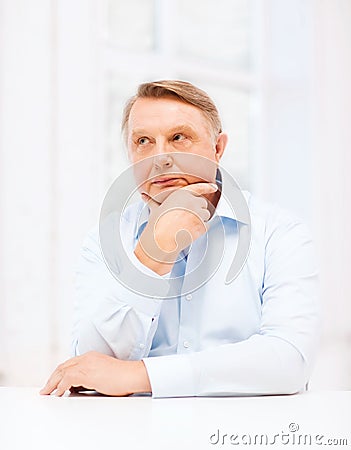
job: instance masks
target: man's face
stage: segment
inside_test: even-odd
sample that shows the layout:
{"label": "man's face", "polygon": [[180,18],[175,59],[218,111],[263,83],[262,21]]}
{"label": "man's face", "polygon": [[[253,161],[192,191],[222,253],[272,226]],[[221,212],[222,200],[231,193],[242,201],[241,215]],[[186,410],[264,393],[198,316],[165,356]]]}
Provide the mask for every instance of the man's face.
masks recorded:
{"label": "man's face", "polygon": [[200,109],[171,97],[156,98],[142,98],[137,100],[131,110],[128,122],[128,132],[127,139],[129,158],[135,166],[135,176],[140,191],[161,202],[172,191],[190,184],[206,181],[215,182],[216,168],[223,153],[227,140],[227,136],[221,133],[218,137],[214,136],[209,121]]}

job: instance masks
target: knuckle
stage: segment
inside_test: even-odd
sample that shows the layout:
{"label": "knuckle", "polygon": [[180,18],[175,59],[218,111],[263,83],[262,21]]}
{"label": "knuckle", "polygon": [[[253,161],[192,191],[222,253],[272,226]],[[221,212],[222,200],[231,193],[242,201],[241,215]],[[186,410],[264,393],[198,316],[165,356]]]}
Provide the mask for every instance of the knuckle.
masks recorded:
{"label": "knuckle", "polygon": [[198,196],[198,202],[201,207],[207,207],[207,202],[205,198],[200,196],[199,198]]}
{"label": "knuckle", "polygon": [[96,358],[98,354],[98,352],[94,351],[90,351],[84,354],[85,358],[83,359],[87,359],[90,360]]}
{"label": "knuckle", "polygon": [[202,218],[203,220],[208,221],[210,217],[210,212],[206,209],[207,210],[203,210],[202,214]]}
{"label": "knuckle", "polygon": [[64,375],[65,371],[66,370],[62,367],[60,367],[56,369],[56,374],[61,377]]}

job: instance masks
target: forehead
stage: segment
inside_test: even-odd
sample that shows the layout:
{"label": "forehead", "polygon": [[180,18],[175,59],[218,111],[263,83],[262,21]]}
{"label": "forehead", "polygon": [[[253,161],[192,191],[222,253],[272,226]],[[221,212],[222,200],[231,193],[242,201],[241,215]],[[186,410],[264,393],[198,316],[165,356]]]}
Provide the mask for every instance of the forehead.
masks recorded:
{"label": "forehead", "polygon": [[131,109],[128,122],[128,128],[129,132],[136,128],[147,128],[156,126],[161,129],[164,128],[174,128],[178,123],[187,124],[193,128],[210,129],[210,124],[209,120],[205,115],[202,110],[190,104],[183,102],[172,97],[164,97],[160,98],[138,98]]}

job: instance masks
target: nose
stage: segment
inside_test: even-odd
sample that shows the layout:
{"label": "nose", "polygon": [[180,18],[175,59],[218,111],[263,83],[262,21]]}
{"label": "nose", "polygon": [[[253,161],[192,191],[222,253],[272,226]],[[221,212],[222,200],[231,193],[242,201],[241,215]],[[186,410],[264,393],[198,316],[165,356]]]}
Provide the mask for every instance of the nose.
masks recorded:
{"label": "nose", "polygon": [[168,169],[173,166],[174,160],[173,162],[173,157],[168,153],[163,153],[154,156],[154,165],[156,169],[160,170],[164,169]]}

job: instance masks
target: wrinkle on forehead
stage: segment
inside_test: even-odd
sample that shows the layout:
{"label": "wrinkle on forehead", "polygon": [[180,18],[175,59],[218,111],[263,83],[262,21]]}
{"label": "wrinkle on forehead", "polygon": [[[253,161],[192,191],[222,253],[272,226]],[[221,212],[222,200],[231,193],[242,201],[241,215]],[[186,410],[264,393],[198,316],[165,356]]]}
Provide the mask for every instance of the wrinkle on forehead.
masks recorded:
{"label": "wrinkle on forehead", "polygon": [[172,97],[163,97],[161,98],[140,98],[136,101],[131,109],[127,125],[126,136],[128,136],[136,130],[141,129],[149,132],[153,130],[165,131],[171,129],[186,125],[191,127],[198,133],[197,128],[202,128],[201,133],[206,132],[211,138],[215,138],[212,126],[209,119],[198,107],[176,99]]}

